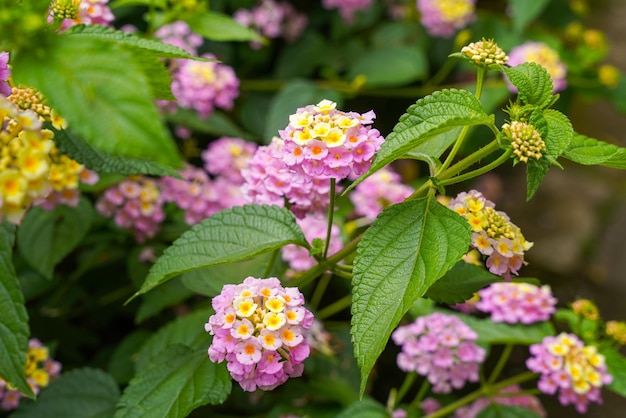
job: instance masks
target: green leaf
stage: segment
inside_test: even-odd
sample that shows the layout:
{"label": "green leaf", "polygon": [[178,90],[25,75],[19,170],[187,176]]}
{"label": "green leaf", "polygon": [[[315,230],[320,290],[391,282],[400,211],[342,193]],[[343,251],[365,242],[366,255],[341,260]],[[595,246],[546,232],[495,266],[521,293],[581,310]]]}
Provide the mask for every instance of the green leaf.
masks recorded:
{"label": "green leaf", "polygon": [[69,130],[55,130],[55,142],[61,153],[65,154],[84,165],[88,168],[101,174],[105,173],[125,175],[135,175],[142,174],[158,176],[165,176],[180,177],[177,171],[170,167],[149,160],[123,157],[118,155],[112,155],[95,148]]}
{"label": "green leaf", "polygon": [[202,12],[185,15],[181,19],[186,21],[193,31],[210,40],[217,41],[251,41],[264,42],[264,39],[254,31],[240,24],[227,15],[214,12]]}
{"label": "green leaf", "polygon": [[131,52],[116,43],[99,39],[67,35],[61,36],[48,48],[45,56],[22,52],[14,56],[12,63],[16,81],[40,90],[49,101],[50,105],[66,118],[71,129],[93,146],[103,151],[122,156],[154,160],[158,162],[176,167],[181,164],[181,157],[159,114],[151,95],[151,88],[147,78]]}
{"label": "green leaf", "polygon": [[335,417],[338,418],[351,418],[355,417],[364,418],[388,418],[389,416],[384,406],[374,400],[369,398],[366,398],[355,402]]}
{"label": "green leaf", "polygon": [[461,314],[446,311],[447,314],[452,314],[457,316],[478,334],[478,338],[477,342],[485,345],[498,344],[513,344],[528,345],[541,342],[544,337],[555,334],[555,330],[551,323],[546,321],[532,324],[516,324],[498,323],[494,322],[489,319],[481,319]]}
{"label": "green leaf", "polygon": [[297,108],[319,103],[322,99],[328,99],[339,103],[340,98],[335,91],[318,87],[310,81],[296,80],[285,85],[273,98],[266,115],[267,122],[264,133],[264,138],[268,142],[274,136],[278,136],[278,131],[285,129],[289,122],[289,115],[296,113]]}
{"label": "green leaf", "polygon": [[535,0],[531,1],[525,0],[508,0],[508,4],[511,18],[513,23],[513,27],[516,32],[520,32],[531,22],[540,15],[550,1],[551,0]]}
{"label": "green leaf", "polygon": [[438,158],[458,139],[463,127],[457,127],[437,135],[407,152],[406,156],[409,157],[428,162]]}
{"label": "green leaf", "polygon": [[168,3],[167,0],[116,0],[111,3],[110,8],[112,9],[129,6],[145,6],[149,7],[151,6],[156,7],[161,9],[165,9]]}
{"label": "green leaf", "polygon": [[160,352],[141,372],[132,379],[124,391],[119,403],[115,418],[152,418],[156,417],[183,418],[196,408],[206,404],[218,404],[224,402],[231,390],[231,378],[224,364],[216,364],[210,361],[205,350],[194,350],[182,345],[173,345]]}
{"label": "green leaf", "polygon": [[115,348],[109,359],[107,366],[107,370],[113,377],[118,384],[125,385],[131,380],[134,374],[137,354],[141,348],[152,334],[145,330],[139,329],[127,335]]}
{"label": "green leaf", "polygon": [[308,244],[292,213],[288,209],[267,205],[247,205],[240,207],[235,207],[223,210],[195,225],[172,244],[156,262],[139,291],[133,297],[144,293],[175,276],[191,270],[250,258],[282,247],[288,244],[297,244],[308,248]]}
{"label": "green leaf", "polygon": [[358,247],[355,260],[353,286],[352,323],[351,331],[357,361],[361,370],[361,394],[364,388],[371,369],[384,348],[391,333],[416,299],[420,298],[434,282],[443,276],[467,251],[471,241],[471,232],[468,224],[463,218],[439,203],[430,196],[397,204],[386,208],[366,232]]}
{"label": "green leaf", "polygon": [[316,32],[305,32],[296,42],[285,45],[281,50],[280,54],[277,58],[274,68],[276,78],[281,79],[290,79],[298,77],[307,77],[311,76],[324,58],[327,51],[327,45],[323,36]]}
{"label": "green leaf", "polygon": [[19,407],[10,417],[17,418],[109,418],[113,416],[120,394],[117,384],[110,375],[96,369],[83,368],[66,373],[51,382],[49,386],[41,392],[36,402],[32,401],[21,402]]}
{"label": "green leaf", "polygon": [[0,225],[0,313],[0,342],[0,376],[23,393],[31,397],[35,396],[25,378],[26,356],[29,335],[28,316],[24,303],[24,299],[12,262],[12,250],[15,238],[15,226],[5,222]]}
{"label": "green leaf", "polygon": [[597,165],[624,170],[626,170],[626,148],[621,147],[576,133],[574,133],[572,140],[564,152],[563,156],[568,159],[579,164],[588,165]]}
{"label": "green leaf", "polygon": [[476,418],[500,418],[504,417],[509,418],[540,418],[542,416],[529,409],[520,406],[506,405],[501,404],[490,404],[476,415]]}
{"label": "green leaf", "polygon": [[65,205],[58,206],[52,211],[45,210],[40,207],[33,207],[27,213],[17,233],[18,248],[21,255],[34,269],[48,279],[52,278],[55,266],[80,244],[89,231],[94,218],[94,211],[92,206],[86,198],[81,198],[77,207],[72,207]]}
{"label": "green leaf", "polygon": [[494,123],[494,116],[485,113],[479,100],[471,93],[465,90],[450,89],[436,92],[419,100],[408,108],[406,113],[400,117],[399,121],[395,126],[392,133],[388,135],[374,159],[369,171],[351,184],[346,190],[344,194],[370,175],[395,160],[405,156],[408,152],[438,135],[460,126],[487,125]]}
{"label": "green leaf", "polygon": [[138,309],[135,318],[135,323],[140,323],[156,315],[166,308],[182,302],[190,297],[194,294],[181,282],[180,278],[174,278],[153,290],[153,291],[143,295],[141,304]]}
{"label": "green leaf", "polygon": [[464,302],[470,299],[479,290],[495,282],[500,281],[500,278],[481,267],[460,261],[440,279],[433,284],[427,291],[424,296],[437,302],[451,305]]}
{"label": "green leaf", "polygon": [[222,136],[235,137],[247,139],[256,139],[252,134],[244,130],[231,121],[224,113],[216,110],[207,118],[200,118],[195,110],[182,108],[178,107],[175,113],[168,113],[166,117],[168,121],[176,125],[181,125],[202,133],[210,134],[216,136]]}
{"label": "green leaf", "polygon": [[183,345],[191,348],[194,350],[204,349],[206,351],[211,343],[211,337],[205,330],[204,326],[213,312],[212,309],[205,309],[196,311],[183,317],[171,321],[162,327],[146,341],[136,356],[136,368],[139,373],[150,364],[155,356],[168,347],[177,344]]}
{"label": "green leaf", "polygon": [[100,25],[81,25],[71,26],[65,33],[74,37],[96,38],[115,42],[130,48],[135,51],[140,50],[151,53],[155,57],[165,58],[194,59],[205,61],[213,61],[213,60],[194,56],[190,54],[182,48],[163,42],[155,38],[143,38],[135,34]]}
{"label": "green leaf", "polygon": [[397,46],[380,49],[371,50],[362,55],[351,64],[347,74],[348,80],[353,80],[360,76],[365,76],[365,85],[369,87],[392,86],[401,86],[423,78],[427,71],[427,58],[422,50],[414,47],[404,46]]}
{"label": "green leaf", "polygon": [[626,398],[626,358],[617,351],[612,349],[608,349],[600,351],[605,357],[608,372],[612,375],[613,379],[612,383],[606,387],[610,390]]}
{"label": "green leaf", "polygon": [[553,100],[553,85],[551,77],[547,70],[540,65],[533,62],[527,62],[513,67],[505,67],[504,72],[513,85],[517,88],[519,98],[526,104],[534,105],[540,108],[543,108],[551,104]]}
{"label": "green leaf", "polygon": [[151,98],[172,101],[177,100],[171,90],[172,77],[163,62],[159,57],[152,54],[148,51],[140,49],[132,49],[133,57],[139,66],[142,73],[148,76],[148,80],[151,90]]}

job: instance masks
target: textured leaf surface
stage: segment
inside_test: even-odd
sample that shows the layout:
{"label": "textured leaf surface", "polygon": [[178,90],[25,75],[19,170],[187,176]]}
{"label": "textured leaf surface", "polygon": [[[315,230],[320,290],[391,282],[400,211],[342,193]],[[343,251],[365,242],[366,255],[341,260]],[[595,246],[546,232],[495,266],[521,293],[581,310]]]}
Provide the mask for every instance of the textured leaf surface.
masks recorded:
{"label": "textured leaf surface", "polygon": [[137,376],[132,379],[124,391],[119,403],[115,418],[185,418],[193,409],[206,404],[217,404],[223,402],[231,391],[231,378],[223,364],[216,364],[210,361],[206,353],[206,349],[194,350],[182,345],[173,345],[166,348],[156,356],[152,360]]}
{"label": "textured leaf surface", "polygon": [[188,230],[167,249],[151,269],[149,274],[141,288],[135,295],[144,293],[171,278],[182,273],[196,269],[224,263],[242,260],[276,249],[288,244],[295,244],[308,247],[308,244],[292,213],[287,209],[266,205],[245,205],[224,210],[215,214]]}
{"label": "textured leaf surface", "polygon": [[95,148],[68,130],[55,131],[55,142],[61,152],[84,165],[88,168],[101,174],[105,173],[125,175],[135,175],[142,174],[158,176],[170,176],[177,177],[179,176],[176,170],[172,168],[153,161],[124,157],[107,153]]}
{"label": "textured leaf surface", "polygon": [[189,25],[193,31],[210,40],[219,41],[263,41],[262,37],[252,30],[239,24],[229,16],[224,14],[212,12],[205,12],[203,13],[195,13],[188,15],[183,18]]}
{"label": "textured leaf surface", "polygon": [[479,100],[470,91],[450,89],[436,92],[419,100],[408,108],[406,113],[402,115],[392,131],[387,137],[374,159],[368,173],[352,183],[346,191],[354,187],[368,176],[383,167],[397,159],[403,157],[410,151],[426,141],[455,127],[464,126],[493,124],[494,116],[485,113]]}
{"label": "textured leaf surface", "polygon": [[352,80],[359,76],[364,76],[366,85],[371,87],[374,86],[400,86],[423,78],[427,70],[427,59],[422,50],[414,47],[395,46],[372,50],[362,55],[352,63],[348,71],[347,79]]}
{"label": "textured leaf surface", "polygon": [[500,281],[499,277],[494,275],[483,268],[475,265],[469,264],[464,261],[460,261],[440,279],[433,284],[427,291],[424,296],[429,298],[437,302],[451,305],[464,302],[471,298],[475,292],[485,287],[494,282]]}
{"label": "textured leaf surface", "polygon": [[82,198],[77,207],[62,205],[49,212],[39,207],[33,207],[27,213],[18,231],[17,238],[19,251],[23,258],[37,271],[47,278],[52,278],[55,266],[67,256],[82,240],[88,233],[94,218],[94,209],[87,199]]}
{"label": "textured leaf surface", "polygon": [[602,350],[602,353],[605,357],[608,371],[613,377],[613,382],[607,387],[612,391],[622,396],[626,397],[626,358],[618,352],[612,349]]}
{"label": "textured leaf surface", "polygon": [[542,66],[532,62],[527,62],[514,67],[505,67],[504,72],[513,85],[517,88],[519,96],[525,104],[530,104],[535,105],[541,108],[550,104],[552,100],[553,84],[549,73]]}
{"label": "textured leaf surface", "polygon": [[84,368],[66,373],[50,383],[48,387],[42,391],[36,402],[28,401],[21,403],[19,409],[10,416],[16,418],[106,418],[113,417],[117,403],[120,397],[119,389],[113,377],[99,370]]}
{"label": "textured leaf surface", "polygon": [[12,261],[12,250],[15,239],[15,226],[6,223],[0,224],[0,346],[0,375],[7,381],[23,393],[34,396],[25,378],[26,355],[29,334],[28,315],[24,305],[24,300]]}
{"label": "textured leaf surface", "polygon": [[541,416],[534,412],[529,409],[519,406],[503,405],[499,404],[495,405],[491,404],[481,411],[476,416],[476,418],[500,418],[504,417],[509,418],[541,418]]}
{"label": "textured leaf surface", "polygon": [[355,417],[364,418],[386,418],[389,416],[384,406],[381,404],[371,399],[367,398],[356,402],[355,402],[335,417],[338,418],[351,418]]}
{"label": "textured leaf surface", "polygon": [[[100,39],[68,36],[60,36],[44,58],[33,54],[16,54],[12,63],[16,82],[35,87],[48,99],[51,106],[67,119],[70,128],[95,147],[103,151],[134,158],[146,158],[168,165],[179,166],[181,161],[180,155],[157,111],[156,106],[151,96],[151,86],[131,52],[113,42]],[[123,70],[119,67],[123,62]]]}
{"label": "textured leaf surface", "polygon": [[469,224],[461,217],[429,197],[405,202],[388,207],[368,229],[358,247],[355,261],[353,285],[352,326],[351,332],[354,344],[355,356],[361,370],[361,394],[364,388],[371,369],[384,348],[391,333],[416,299],[422,296],[434,282],[444,275],[467,251],[471,237]]}
{"label": "textured leaf surface", "polygon": [[568,159],[579,164],[588,165],[598,165],[625,170],[626,168],[626,148],[621,147],[579,134],[574,132],[572,140],[565,150],[563,156]]}

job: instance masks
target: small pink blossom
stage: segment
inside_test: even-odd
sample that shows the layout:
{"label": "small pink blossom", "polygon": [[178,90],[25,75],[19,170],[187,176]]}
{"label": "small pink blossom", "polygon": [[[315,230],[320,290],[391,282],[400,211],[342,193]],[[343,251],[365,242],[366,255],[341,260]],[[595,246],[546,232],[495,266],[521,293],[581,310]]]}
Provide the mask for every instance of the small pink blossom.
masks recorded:
{"label": "small pink blossom", "polygon": [[430,35],[436,37],[451,38],[455,32],[465,27],[475,19],[475,6],[476,0],[417,0],[417,8],[421,15],[420,21]]}
{"label": "small pink blossom", "polygon": [[527,283],[519,283],[508,282],[504,283],[494,283],[478,292],[480,299],[475,305],[478,310],[491,314],[491,320],[495,322],[519,323],[528,324],[536,322],[548,320],[556,310],[555,306],[557,301],[553,296],[549,286],[545,285],[540,287]]}

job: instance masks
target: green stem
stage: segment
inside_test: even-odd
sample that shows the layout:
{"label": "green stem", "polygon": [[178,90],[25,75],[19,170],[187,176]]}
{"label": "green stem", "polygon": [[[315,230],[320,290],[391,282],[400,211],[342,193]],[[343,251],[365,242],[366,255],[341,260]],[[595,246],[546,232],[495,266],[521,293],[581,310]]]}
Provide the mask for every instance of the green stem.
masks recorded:
{"label": "green stem", "polygon": [[324,293],[328,286],[330,282],[331,276],[330,274],[325,274],[319,281],[311,298],[310,304],[313,309],[317,309],[320,303]]}
{"label": "green stem", "polygon": [[417,377],[417,373],[413,372],[409,372],[406,376],[398,392],[396,397],[396,401],[394,407],[401,402],[401,401],[415,381]]}
{"label": "green stem", "polygon": [[342,270],[338,270],[337,269],[333,270],[333,273],[338,276],[349,280],[352,280],[354,276],[353,273]]}
{"label": "green stem", "polygon": [[440,66],[438,71],[423,85],[427,86],[439,86],[452,70],[457,63],[457,59],[447,59],[444,64]]}
{"label": "green stem", "polygon": [[424,379],[416,396],[412,402],[411,403],[412,406],[417,407],[421,404],[422,400],[431,386],[429,381],[426,379]]}
{"label": "green stem", "polygon": [[435,176],[438,176],[442,172],[448,168],[456,156],[456,155],[461,147],[464,140],[469,130],[469,126],[464,126],[456,141],[454,145],[443,164],[439,169]]}
{"label": "green stem", "polygon": [[439,180],[446,180],[454,175],[463,171],[500,148],[500,145],[496,139],[488,144],[471,154],[445,170],[440,172],[438,176]]}
{"label": "green stem", "polygon": [[354,269],[354,265],[338,264],[335,266],[335,270],[340,270],[345,272],[352,273]]}
{"label": "green stem", "polygon": [[347,295],[319,310],[315,316],[319,320],[323,320],[347,308],[351,305],[351,295]]}
{"label": "green stem", "polygon": [[449,179],[442,180],[438,183],[443,186],[457,183],[471,179],[488,172],[496,168],[505,162],[509,159],[512,153],[512,149],[507,149],[499,158],[488,164],[478,169],[453,177]]}
{"label": "green stem", "polygon": [[481,96],[483,88],[484,78],[486,73],[486,69],[482,67],[478,68],[477,76],[477,80],[476,91],[475,96],[480,100]]}
{"label": "green stem", "polygon": [[328,217],[327,231],[325,243],[323,253],[323,259],[327,258],[330,242],[332,230],[336,196],[335,195],[336,183],[336,179],[331,178],[330,185],[330,199],[327,219]]}
{"label": "green stem", "polygon": [[487,381],[487,384],[492,384],[496,381],[507,362],[509,358],[513,348],[513,344],[506,344],[500,357],[490,376]]}
{"label": "green stem", "polygon": [[278,255],[279,251],[280,250],[274,250],[271,255],[270,260],[269,260],[263,276],[261,276],[265,278],[269,276],[271,272]]}
{"label": "green stem", "polygon": [[483,396],[490,396],[509,386],[531,380],[536,377],[536,374],[532,372],[525,372],[505,380],[493,385],[486,385],[477,390],[433,413],[423,418],[439,418],[444,417],[459,408]]}

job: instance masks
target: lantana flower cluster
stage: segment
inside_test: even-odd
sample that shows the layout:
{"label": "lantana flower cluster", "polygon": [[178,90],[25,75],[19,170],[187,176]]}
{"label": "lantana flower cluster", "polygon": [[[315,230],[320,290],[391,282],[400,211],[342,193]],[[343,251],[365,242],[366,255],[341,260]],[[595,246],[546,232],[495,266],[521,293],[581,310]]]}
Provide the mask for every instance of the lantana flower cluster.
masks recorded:
{"label": "lantana flower cluster", "polygon": [[118,227],[132,231],[139,244],[156,235],[165,216],[163,209],[163,200],[160,190],[156,181],[145,176],[132,176],[107,189],[97,201],[95,206],[98,212],[107,217],[112,218]]}
{"label": "lantana flower cluster", "polygon": [[414,189],[403,183],[400,175],[390,168],[383,168],[365,179],[354,188],[349,197],[354,206],[355,215],[363,216],[372,222],[387,206],[402,202],[413,193]]}
{"label": "lantana flower cluster", "polygon": [[425,376],[433,386],[433,393],[450,393],[453,389],[460,389],[468,382],[476,382],[479,378],[479,365],[485,360],[486,351],[475,343],[479,335],[455,316],[438,313],[428,315],[419,317],[411,324],[398,327],[392,334],[392,339],[396,344],[401,346],[401,351],[397,357],[398,368],[406,372],[416,372],[420,375]]}
{"label": "lantana flower cluster", "polygon": [[475,19],[475,6],[476,0],[417,0],[417,8],[420,13],[420,21],[427,31],[430,36],[448,38],[453,36],[455,32],[465,27]]}
{"label": "lantana flower cluster", "polygon": [[374,2],[371,0],[322,0],[323,7],[329,10],[338,9],[343,21],[350,24],[354,22],[356,11],[364,11],[370,8]]}
{"label": "lantana flower cluster", "polygon": [[232,137],[221,137],[211,142],[201,154],[204,165],[204,169],[210,174],[217,177],[224,177],[235,183],[242,184],[244,181],[241,171],[249,166],[250,160],[256,151],[257,147],[255,143],[240,138]]}
{"label": "lantana flower cluster", "polygon": [[[541,42],[529,41],[511,49],[509,53],[509,66],[515,66],[527,62],[533,62],[542,66],[547,70],[551,77],[553,84],[553,93],[564,90],[567,85],[567,67],[560,59],[558,52],[552,48],[548,44]],[[517,90],[509,81],[509,88],[512,92],[516,92]]]}
{"label": "lantana flower cluster", "polygon": [[220,294],[213,298],[212,303],[215,312],[205,325],[205,330],[214,336],[207,354],[213,362],[227,361],[227,367],[234,380],[238,382],[244,391],[271,390],[287,381],[291,377],[302,376],[304,360],[310,355],[310,347],[304,334],[312,327],[314,319],[312,313],[304,307],[304,297],[298,288],[290,287],[284,288],[276,277],[263,279],[248,277],[239,285],[225,285]]}
{"label": "lantana flower cluster", "polygon": [[111,23],[115,17],[108,6],[109,0],[55,0],[51,3],[50,10],[51,16],[61,18],[62,22],[61,26],[65,29],[78,24],[112,26]]}
{"label": "lantana flower cluster", "polygon": [[[48,349],[37,339],[30,339],[26,359],[25,373],[27,382],[35,394],[39,393],[41,389],[47,387],[51,381],[58,377],[61,371],[61,364],[50,357]],[[0,407],[4,410],[11,410],[17,408],[21,399],[26,396],[0,377]]]}
{"label": "lantana flower cluster", "polygon": [[504,65],[509,59],[505,52],[492,40],[487,40],[483,38],[481,41],[473,42],[462,48],[460,52],[477,65],[481,66],[498,65]]}
{"label": "lantana flower cluster", "polygon": [[274,137],[268,146],[260,146],[250,160],[247,168],[242,169],[242,175],[245,179],[242,190],[248,201],[260,204],[274,204],[282,207],[287,203],[291,211],[299,218],[303,218],[307,213],[324,211],[328,208],[330,193],[330,179],[322,176],[310,176],[301,171],[296,171],[289,168],[282,158],[283,154],[284,142],[280,138]]}
{"label": "lantana flower cluster", "polygon": [[11,87],[7,80],[11,77],[11,72],[10,68],[8,64],[9,60],[9,53],[5,51],[0,51],[0,95],[8,96],[12,93]]}
{"label": "lantana flower cluster", "polygon": [[503,212],[495,210],[495,204],[487,199],[479,192],[475,190],[459,194],[448,203],[449,208],[455,211],[460,215],[467,219],[473,231],[471,246],[487,257],[486,265],[491,273],[510,279],[512,273],[518,275],[518,271],[524,263],[524,253],[532,247],[533,243],[526,240],[518,227],[510,221],[509,217]]}
{"label": "lantana flower cluster", "polygon": [[585,413],[590,402],[602,403],[601,387],[612,383],[612,376],[608,373],[604,355],[600,354],[595,346],[586,346],[575,334],[562,333],[556,336],[546,336],[541,343],[530,345],[531,356],[526,362],[527,367],[532,371],[540,374],[538,385],[539,390],[547,394],[552,395],[558,392],[558,399],[562,405],[573,404],[579,413]]}
{"label": "lantana flower cluster", "polygon": [[[309,255],[309,251],[304,247],[293,244],[289,244],[282,248],[282,259],[289,263],[290,268],[296,271],[303,271],[311,268],[318,263],[313,257]],[[297,222],[302,229],[306,239],[311,242],[315,239],[325,239],[327,232],[327,220],[322,214],[308,214],[301,219],[297,219]],[[343,246],[340,234],[341,232],[339,226],[333,224],[331,228],[331,235],[327,254],[331,255],[340,250]]]}
{"label": "lantana flower cluster", "polygon": [[163,42],[180,48],[192,55],[197,55],[197,48],[203,44],[204,40],[202,36],[192,31],[188,24],[184,21],[176,21],[169,24],[164,25],[157,30],[154,35]]}
{"label": "lantana flower cluster", "polygon": [[[276,38],[283,37],[290,42],[295,41],[301,34],[308,23],[308,19],[304,14],[300,13],[290,4],[286,2],[277,2],[273,0],[262,0],[258,6],[250,10],[246,9],[240,9],[235,12],[233,16],[234,20],[244,26],[255,30],[261,35],[268,38]],[[250,45],[254,48],[260,48],[261,44],[253,41]]]}
{"label": "lantana flower cluster", "polygon": [[341,180],[351,175],[358,176],[366,172],[369,168],[373,157],[384,141],[378,130],[371,127],[375,116],[373,110],[362,114],[354,112],[344,112],[336,109],[336,103],[325,99],[317,104],[299,108],[295,114],[290,115],[288,127],[278,132],[284,142],[282,159],[289,168],[295,171],[303,171],[309,176]]}
{"label": "lantana flower cluster", "polygon": [[519,323],[528,324],[548,320],[556,310],[555,306],[557,302],[548,285],[538,286],[528,283],[518,283],[510,282],[502,283],[498,282],[478,291],[478,295],[480,299],[475,305],[479,311],[490,313],[492,322],[505,322],[513,324]]}

